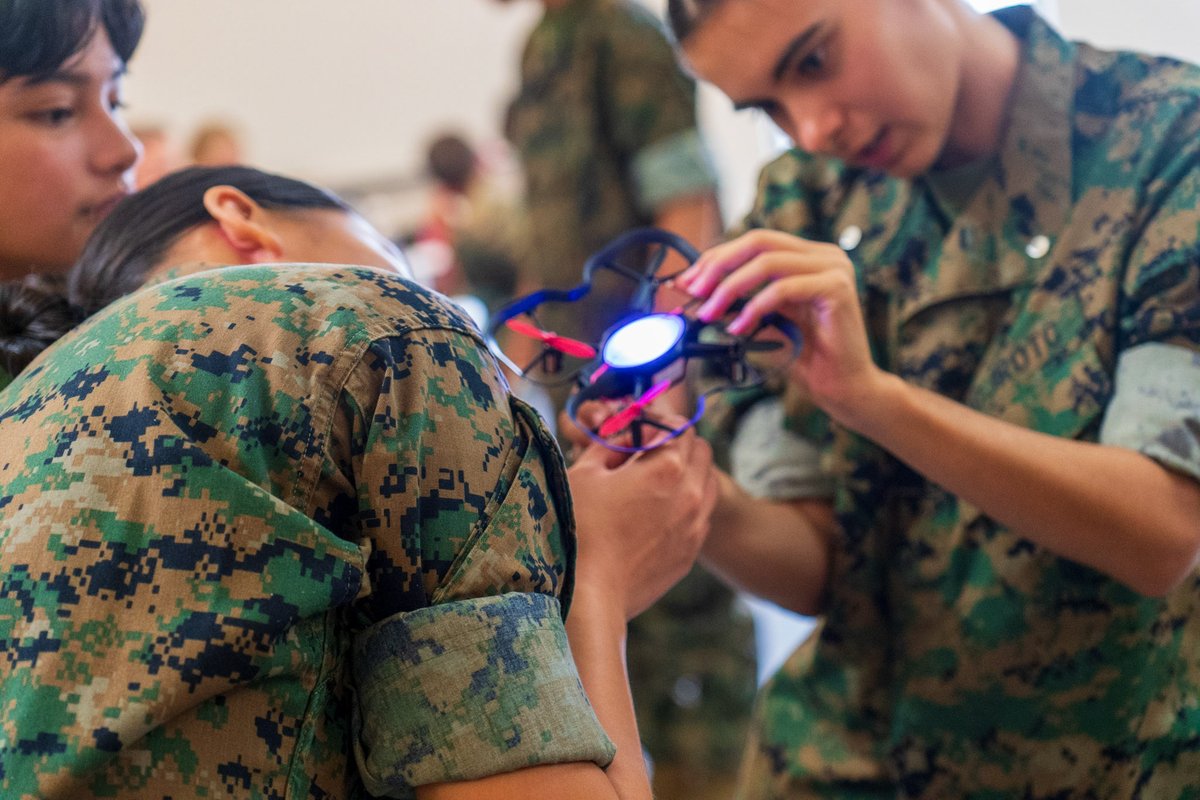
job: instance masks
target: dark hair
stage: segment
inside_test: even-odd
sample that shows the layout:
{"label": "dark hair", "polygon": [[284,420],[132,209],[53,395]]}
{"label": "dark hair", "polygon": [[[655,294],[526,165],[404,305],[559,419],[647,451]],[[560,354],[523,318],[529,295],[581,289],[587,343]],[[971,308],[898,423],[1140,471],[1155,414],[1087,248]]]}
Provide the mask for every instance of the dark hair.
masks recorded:
{"label": "dark hair", "polygon": [[682,44],[700,25],[724,0],[668,0],[667,17],[671,32],[677,44]]}
{"label": "dark hair", "polygon": [[67,275],[65,289],[58,289],[45,279],[36,285],[14,283],[0,287],[0,357],[11,358],[7,371],[14,375],[36,355],[84,319],[118,299],[137,290],[175,242],[188,231],[213,219],[203,205],[204,193],[213,186],[228,185],[236,187],[265,209],[318,209],[351,212],[351,208],[333,193],[301,181],[242,166],[188,168],[167,176],[121,202],[93,232],[77,262]]}
{"label": "dark hair", "polygon": [[35,280],[0,282],[0,367],[14,376],[45,348],[52,344],[75,324],[75,317],[60,287],[51,281]]}
{"label": "dark hair", "polygon": [[193,167],[170,174],[121,202],[95,229],[68,277],[68,299],[86,318],[117,299],[138,289],[149,272],[158,265],[167,251],[187,231],[213,220],[202,203],[205,192],[214,186],[229,185],[237,188],[265,209],[325,209],[349,212],[351,208],[335,194],[305,182],[242,166]]}
{"label": "dark hair", "polygon": [[462,137],[452,134],[445,134],[438,137],[429,145],[427,153],[427,163],[429,171],[433,178],[453,190],[461,193],[465,191],[476,169],[476,155],[470,146]]}
{"label": "dark hair", "polygon": [[103,27],[118,57],[128,63],[143,34],[145,16],[140,0],[0,0],[0,82],[19,76],[39,76],[51,74],[88,45],[98,28]]}

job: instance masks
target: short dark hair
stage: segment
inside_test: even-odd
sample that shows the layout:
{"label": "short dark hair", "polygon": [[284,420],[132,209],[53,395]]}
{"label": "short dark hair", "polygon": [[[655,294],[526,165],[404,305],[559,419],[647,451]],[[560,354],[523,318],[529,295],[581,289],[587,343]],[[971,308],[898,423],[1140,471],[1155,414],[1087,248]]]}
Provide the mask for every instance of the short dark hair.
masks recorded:
{"label": "short dark hair", "polygon": [[14,376],[43,350],[83,320],[118,299],[139,289],[173,244],[188,231],[213,219],[203,205],[204,193],[213,186],[228,185],[238,188],[263,208],[288,210],[321,209],[350,213],[352,209],[335,194],[305,182],[241,166],[192,167],[167,176],[121,202],[90,236],[81,255],[66,277],[65,289],[48,281],[0,284],[0,363]]}
{"label": "short dark hair", "polygon": [[476,154],[467,142],[460,136],[453,134],[444,134],[434,139],[428,147],[427,156],[428,169],[434,179],[456,192],[464,192],[469,185],[476,168]]}
{"label": "short dark hair", "polygon": [[140,0],[0,0],[0,82],[17,77],[47,75],[57,70],[72,57],[86,47],[98,29],[103,27],[118,57],[124,62],[129,62],[143,34],[145,15]]}
{"label": "short dark hair", "polygon": [[678,44],[684,43],[700,25],[724,0],[668,0],[667,17],[671,33]]}

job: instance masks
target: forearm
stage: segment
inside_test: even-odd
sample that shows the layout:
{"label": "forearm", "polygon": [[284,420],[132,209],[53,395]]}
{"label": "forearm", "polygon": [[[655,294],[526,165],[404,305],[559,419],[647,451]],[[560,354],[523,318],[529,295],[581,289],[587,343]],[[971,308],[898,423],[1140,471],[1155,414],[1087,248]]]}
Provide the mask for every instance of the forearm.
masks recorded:
{"label": "forearm", "polygon": [[1064,439],[1032,431],[982,414],[937,394],[911,386],[895,376],[885,375],[863,413],[846,413],[840,421],[884,447],[931,480],[980,509],[989,516],[1058,555],[1091,566],[1145,594],[1156,595],[1166,592],[1192,570],[1200,552],[1200,484],[1132,450]]}
{"label": "forearm", "polygon": [[617,796],[625,800],[650,797],[649,780],[647,775],[629,687],[625,658],[626,622],[619,609],[608,599],[604,590],[582,581],[577,586],[571,612],[566,623],[568,637],[584,688],[603,727],[617,747],[616,756],[605,772]]}
{"label": "forearm", "polygon": [[713,515],[711,532],[701,553],[701,561],[705,567],[732,586],[796,612],[810,615],[818,613],[828,576],[829,552],[834,523],[829,501],[774,501],[753,497],[739,487],[726,475],[722,474],[720,499]]}

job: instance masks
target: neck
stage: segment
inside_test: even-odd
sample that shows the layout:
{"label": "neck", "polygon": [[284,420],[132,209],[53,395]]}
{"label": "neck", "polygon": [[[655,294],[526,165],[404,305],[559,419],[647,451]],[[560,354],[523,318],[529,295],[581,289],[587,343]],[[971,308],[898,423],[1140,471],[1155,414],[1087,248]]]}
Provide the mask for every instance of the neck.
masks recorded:
{"label": "neck", "polygon": [[563,8],[570,4],[572,0],[542,0],[542,5],[546,11],[555,11]]}
{"label": "neck", "polygon": [[964,46],[961,76],[952,127],[939,166],[952,167],[995,154],[999,150],[1007,121],[1008,106],[1020,64],[1020,42],[1008,29],[991,17],[978,14],[959,4],[960,23],[964,32]]}

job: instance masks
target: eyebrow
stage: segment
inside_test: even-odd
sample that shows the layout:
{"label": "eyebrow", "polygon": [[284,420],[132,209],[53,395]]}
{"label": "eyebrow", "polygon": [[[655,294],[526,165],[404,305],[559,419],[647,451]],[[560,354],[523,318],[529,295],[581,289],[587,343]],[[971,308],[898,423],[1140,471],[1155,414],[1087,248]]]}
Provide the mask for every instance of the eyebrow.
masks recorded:
{"label": "eyebrow", "polygon": [[[25,77],[25,86],[34,87],[51,83],[62,83],[81,88],[90,82],[90,76],[84,73],[71,70],[58,69],[53,71]],[[122,63],[115,68],[109,77],[109,81],[114,81],[123,77],[127,72],[127,65]]]}
{"label": "eyebrow", "polygon": [[[824,22],[816,22],[799,34],[790,42],[776,62],[771,74],[773,81],[777,83],[782,80],[788,68],[800,54],[807,50],[812,40],[820,34],[824,27]],[[733,102],[733,107],[735,111],[762,106],[765,101],[761,99],[752,99],[750,100]]]}

